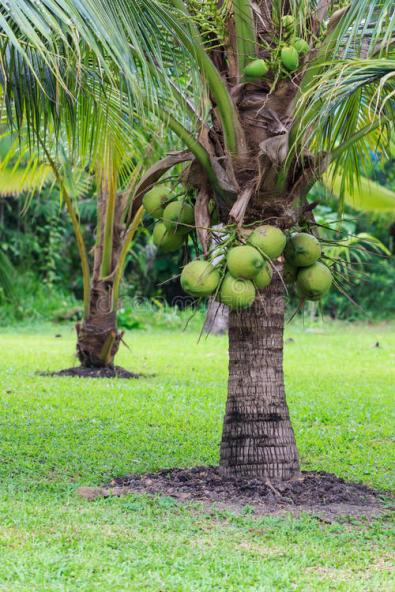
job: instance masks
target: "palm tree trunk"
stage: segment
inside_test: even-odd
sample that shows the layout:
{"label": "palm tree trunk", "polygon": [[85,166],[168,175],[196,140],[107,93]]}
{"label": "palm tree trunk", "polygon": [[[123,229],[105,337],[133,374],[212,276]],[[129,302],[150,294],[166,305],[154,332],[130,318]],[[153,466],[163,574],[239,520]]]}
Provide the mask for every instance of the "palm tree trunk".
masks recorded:
{"label": "palm tree trunk", "polygon": [[80,362],[83,367],[100,367],[113,366],[115,356],[119,348],[123,333],[118,332],[116,321],[116,311],[113,310],[112,301],[112,281],[97,280],[92,282],[90,304],[90,311],[86,320],[81,324],[77,324],[77,355]]}
{"label": "palm tree trunk", "polygon": [[[82,367],[91,368],[113,367],[115,355],[117,354],[123,335],[117,328],[117,304],[114,298],[114,271],[117,266],[122,248],[122,239],[123,227],[121,220],[124,208],[124,200],[119,197],[115,200],[114,211],[109,211],[109,197],[108,184],[103,182],[98,198],[98,216],[96,244],[93,253],[93,269],[90,290],[89,311],[82,323],[77,324],[77,355]],[[111,213],[111,245],[109,249],[111,255],[110,272],[107,278],[102,278],[102,266],[105,248],[105,228],[107,217]]]}
{"label": "palm tree trunk", "polygon": [[287,480],[299,474],[299,463],[296,445],[285,396],[283,369],[283,333],[285,308],[283,284],[275,272],[271,286],[259,294],[253,306],[247,311],[234,311],[230,312],[229,335],[229,374],[228,395],[222,440],[220,464],[225,474],[245,478]]}

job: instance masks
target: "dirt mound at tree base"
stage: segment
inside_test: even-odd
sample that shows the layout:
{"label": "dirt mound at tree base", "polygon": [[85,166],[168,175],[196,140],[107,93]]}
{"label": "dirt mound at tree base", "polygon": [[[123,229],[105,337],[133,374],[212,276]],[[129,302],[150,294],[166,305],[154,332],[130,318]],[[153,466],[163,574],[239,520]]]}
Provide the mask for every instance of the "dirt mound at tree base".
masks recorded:
{"label": "dirt mound at tree base", "polygon": [[170,496],[180,501],[186,502],[190,501],[203,503],[235,511],[239,511],[248,506],[257,515],[285,512],[299,513],[308,512],[320,516],[329,521],[340,516],[358,516],[375,517],[389,507],[384,503],[386,494],[372,489],[362,484],[349,483],[334,475],[323,472],[303,472],[300,478],[288,482],[280,483],[265,482],[256,480],[241,480],[222,475],[220,469],[215,467],[197,467],[190,469],[177,469],[163,470],[156,473],[130,475],[114,479],[108,486],[100,488],[80,488],[79,494],[89,499],[104,496],[140,493]]}
{"label": "dirt mound at tree base", "polygon": [[111,378],[134,379],[140,378],[142,375],[130,372],[119,366],[111,366],[113,367],[95,368],[74,367],[54,372],[47,372],[39,373],[40,376],[61,377],[68,376],[86,378]]}

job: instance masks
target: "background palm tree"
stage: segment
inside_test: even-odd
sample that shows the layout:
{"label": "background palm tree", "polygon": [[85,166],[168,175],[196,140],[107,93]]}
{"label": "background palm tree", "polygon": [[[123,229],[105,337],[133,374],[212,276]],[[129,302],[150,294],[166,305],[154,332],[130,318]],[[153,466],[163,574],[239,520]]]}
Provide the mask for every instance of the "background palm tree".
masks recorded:
{"label": "background palm tree", "polygon": [[[175,68],[184,55],[180,49],[165,56],[167,44],[153,37],[147,42],[153,27],[162,29],[163,39],[167,39],[165,14],[158,10],[155,14],[142,2],[133,2],[126,16],[120,7],[118,14],[102,2],[87,2],[84,6],[71,1],[59,7],[57,2],[42,5],[19,1],[10,7],[7,3],[0,3],[3,8],[1,44],[2,60],[1,77],[2,125],[10,125],[17,139],[10,145],[7,157],[2,162],[2,187],[4,192],[39,189],[45,181],[57,183],[61,191],[61,198],[71,218],[79,251],[83,280],[84,315],[82,323],[77,324],[77,355],[83,367],[112,367],[122,336],[117,327],[116,316],[120,286],[127,254],[142,215],[142,210],[132,213],[133,194],[136,183],[149,162],[163,154],[164,141],[159,142],[161,126],[147,122],[142,130],[141,120],[157,94],[156,70],[146,63],[148,58],[160,66],[165,59],[166,69]],[[97,226],[93,245],[88,243],[82,232],[78,210],[78,200],[93,186],[97,189]],[[121,31],[113,23],[113,19],[122,30],[122,17],[126,22],[133,45],[129,54],[120,43]],[[126,83],[112,65],[111,59],[121,60],[126,54],[128,58]],[[161,88],[168,86],[166,78],[160,74]]]}
{"label": "background palm tree", "polygon": [[[240,226],[267,220],[281,228],[308,227],[312,222],[311,209],[305,198],[313,184],[327,171],[333,177],[341,171],[340,199],[355,186],[356,164],[363,164],[370,148],[380,146],[384,151],[393,123],[394,60],[393,43],[395,14],[392,0],[333,2],[329,0],[240,0],[196,3],[177,0],[149,3],[149,20],[143,10],[138,32],[151,19],[161,22],[147,39],[153,40],[156,51],[166,45],[172,56],[186,49],[202,78],[201,101],[195,103],[196,84],[174,90],[174,81],[186,71],[180,59],[172,67],[162,59],[150,59],[142,43],[136,44],[136,9],[141,9],[141,2],[120,1],[106,6],[99,0],[84,3],[69,1],[70,15],[59,14],[58,3],[54,1],[51,14],[39,15],[49,24],[54,13],[72,32],[69,39],[60,25],[54,39],[36,44],[57,81],[65,78],[50,45],[65,47],[74,60],[81,35],[96,63],[101,65],[110,85],[116,67],[120,70],[129,109],[137,107],[162,121],[179,139],[191,154],[182,157],[191,161],[182,176],[183,182],[196,192],[197,231],[205,253],[208,245],[209,201],[214,198],[222,223]],[[298,454],[285,398],[282,361],[284,312],[284,293],[281,281],[276,276],[270,287],[259,295],[251,309],[230,314],[229,345],[229,391],[221,449],[221,466],[226,473],[244,477],[286,480],[299,474]],[[149,171],[134,192],[132,214],[138,213],[144,193],[178,160],[170,157]],[[296,68],[285,68],[281,61],[281,49],[296,35],[309,45]],[[253,83],[244,76],[244,68],[254,57],[266,60],[269,72]],[[136,86],[136,73],[140,69],[155,84]],[[34,20],[34,34],[42,28],[40,20]],[[21,24],[21,28],[31,41],[34,35]],[[27,2],[14,3],[25,11]],[[174,100],[178,101],[179,109],[174,111]],[[117,16],[114,26],[107,21]],[[68,79],[65,88],[74,85]],[[70,96],[64,92],[66,105]]]}

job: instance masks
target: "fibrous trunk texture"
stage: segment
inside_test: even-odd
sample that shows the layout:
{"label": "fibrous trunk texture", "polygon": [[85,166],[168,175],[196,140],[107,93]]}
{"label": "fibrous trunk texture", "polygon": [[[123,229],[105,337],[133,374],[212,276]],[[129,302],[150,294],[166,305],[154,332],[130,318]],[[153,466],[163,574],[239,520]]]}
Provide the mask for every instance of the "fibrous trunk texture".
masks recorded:
{"label": "fibrous trunk texture", "polygon": [[[104,222],[108,205],[108,192],[104,184],[98,202],[98,239],[94,249],[94,257],[89,306],[89,313],[82,323],[77,324],[77,355],[82,367],[89,368],[95,368],[112,367],[122,339],[123,334],[117,330],[116,306],[113,301],[113,273],[103,280],[101,270],[104,248]],[[124,206],[122,199],[117,199],[112,234],[112,251],[111,272],[113,272],[118,262],[122,244],[122,231],[121,218]]]}
{"label": "fibrous trunk texture", "polygon": [[99,368],[113,365],[115,356],[118,351],[121,339],[123,334],[118,332],[116,324],[116,313],[113,309],[112,302],[112,282],[107,282],[99,280],[93,282],[91,293],[90,310],[88,318],[82,323],[77,325],[77,356],[82,366],[90,368],[95,367]]}
{"label": "fibrous trunk texture", "polygon": [[222,440],[220,466],[227,475],[268,480],[287,480],[299,475],[299,463],[295,440],[285,396],[283,364],[284,288],[276,272],[270,287],[259,294],[253,306],[247,311],[231,311],[229,321],[229,374],[228,395]]}

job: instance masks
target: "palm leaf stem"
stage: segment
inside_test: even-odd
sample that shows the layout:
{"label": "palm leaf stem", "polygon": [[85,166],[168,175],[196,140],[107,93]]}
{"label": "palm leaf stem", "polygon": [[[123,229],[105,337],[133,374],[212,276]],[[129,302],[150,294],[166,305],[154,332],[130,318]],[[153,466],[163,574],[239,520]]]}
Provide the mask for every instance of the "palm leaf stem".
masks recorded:
{"label": "palm leaf stem", "polygon": [[197,141],[193,135],[178,121],[169,113],[164,109],[158,107],[158,115],[164,123],[168,125],[171,130],[175,133],[194,155],[199,162],[206,173],[209,180],[213,188],[216,192],[221,193],[218,179],[211,162],[210,155],[201,143]]}
{"label": "palm leaf stem", "polygon": [[[225,144],[230,153],[237,154],[239,150],[239,145],[238,130],[240,130],[237,112],[225,83],[216,67],[206,52],[199,33],[196,27],[191,22],[188,27],[189,31],[182,27],[175,25],[177,33],[185,46],[197,60],[199,67],[214,98],[223,129]],[[183,0],[170,0],[173,4],[185,17],[191,18],[184,4]]]}
{"label": "palm leaf stem", "polygon": [[117,194],[116,193],[113,164],[112,160],[111,147],[107,145],[107,169],[102,176],[101,186],[103,205],[105,207],[103,235],[102,240],[103,246],[102,259],[100,269],[101,278],[107,277],[111,272],[113,249],[114,224]]}
{"label": "palm leaf stem", "polygon": [[242,75],[244,68],[247,64],[256,54],[256,40],[253,14],[250,0],[233,0],[234,19],[235,23],[236,41],[236,47],[239,75]]}
{"label": "palm leaf stem", "polygon": [[82,234],[80,223],[72,202],[72,200],[66,188],[58,168],[44,143],[38,134],[38,140],[44,151],[60,188],[73,228],[77,244],[82,271],[83,283],[83,291],[84,313],[85,318],[87,318],[89,314],[90,300],[90,275],[89,262],[85,244]]}
{"label": "palm leaf stem", "polygon": [[121,251],[114,274],[113,291],[112,302],[113,310],[116,308],[119,296],[119,291],[128,252],[138,228],[142,221],[144,214],[144,207],[140,206],[133,219],[126,233],[123,243]]}

